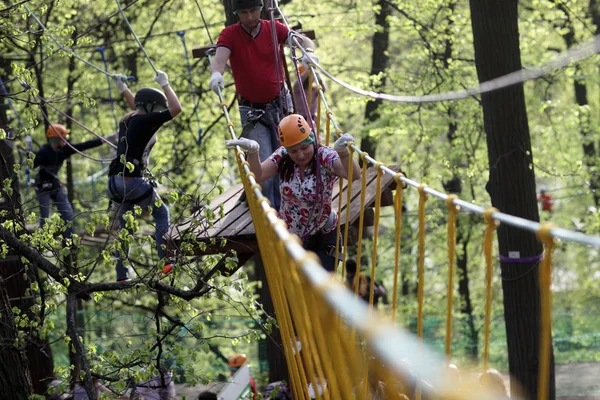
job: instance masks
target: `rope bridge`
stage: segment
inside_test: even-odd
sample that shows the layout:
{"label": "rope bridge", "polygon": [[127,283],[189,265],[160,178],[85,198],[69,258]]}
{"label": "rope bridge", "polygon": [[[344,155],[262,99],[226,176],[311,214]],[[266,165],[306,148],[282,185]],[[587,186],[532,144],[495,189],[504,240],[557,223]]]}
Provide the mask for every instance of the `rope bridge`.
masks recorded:
{"label": "rope bridge", "polygon": [[[555,227],[548,223],[541,224],[502,213],[494,208],[485,208],[435,190],[426,185],[409,179],[373,158],[350,142],[350,164],[355,155],[362,160],[361,181],[361,206],[356,259],[361,260],[367,168],[372,165],[377,170],[377,180],[369,305],[358,299],[359,279],[355,279],[354,294],[345,285],[347,253],[336,247],[336,266],[342,262],[335,274],[329,274],[320,265],[318,257],[304,250],[298,237],[290,234],[264,196],[240,148],[236,148],[236,159],[251,213],[282,337],[294,398],[342,399],[366,399],[383,395],[391,399],[400,398],[402,392],[417,400],[435,393],[442,398],[487,398],[479,385],[459,387],[446,368],[451,356],[453,299],[456,249],[456,218],[460,210],[481,215],[484,224],[485,300],[483,371],[488,369],[492,298],[493,242],[497,226],[502,223],[535,233],[544,246],[539,273],[542,316],[540,336],[541,347],[538,398],[547,398],[551,342],[551,276],[553,252],[557,238],[600,248],[600,238]],[[446,311],[445,360],[431,353],[422,343],[423,333],[426,235],[425,206],[430,197],[445,202],[447,209],[448,282]],[[418,216],[418,285],[417,338],[395,326],[397,310],[402,221],[402,196],[405,188],[417,189],[419,195]],[[391,325],[383,320],[373,309],[381,201],[381,178],[387,174],[393,176],[396,186],[394,201],[395,230],[393,292]],[[318,64],[309,64],[308,111],[314,84],[319,96],[315,126],[316,137],[320,137],[322,121],[325,125],[325,146],[330,144],[333,127],[336,137],[342,133],[328,104],[317,73]],[[238,138],[220,87],[218,94],[231,139]],[[348,245],[349,223],[348,212],[342,233],[340,217],[337,228],[338,239],[342,238],[344,249]],[[297,70],[294,47],[306,52],[296,40],[291,52]],[[352,196],[352,185],[346,191],[348,205]],[[342,196],[338,196],[338,211],[342,209]],[[352,182],[352,169],[350,165],[348,181]],[[340,194],[344,182],[340,179]]]}

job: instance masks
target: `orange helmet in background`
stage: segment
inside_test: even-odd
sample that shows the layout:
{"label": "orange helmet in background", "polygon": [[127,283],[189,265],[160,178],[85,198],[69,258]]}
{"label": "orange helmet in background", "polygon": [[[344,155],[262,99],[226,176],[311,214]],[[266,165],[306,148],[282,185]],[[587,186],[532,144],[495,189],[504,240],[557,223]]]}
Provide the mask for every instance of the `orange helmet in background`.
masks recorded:
{"label": "orange helmet in background", "polygon": [[46,132],[46,136],[48,139],[53,138],[57,138],[61,137],[67,139],[69,138],[69,134],[66,127],[64,125],[58,124],[53,124],[48,127],[48,128]]}
{"label": "orange helmet in background", "polygon": [[290,114],[281,120],[278,127],[278,134],[281,145],[285,147],[290,147],[303,142],[312,143],[314,140],[311,135],[311,129],[308,123],[302,115],[298,114]]}
{"label": "orange helmet in background", "polygon": [[228,365],[230,369],[236,369],[241,367],[247,360],[247,356],[244,354],[236,354],[229,358]]}

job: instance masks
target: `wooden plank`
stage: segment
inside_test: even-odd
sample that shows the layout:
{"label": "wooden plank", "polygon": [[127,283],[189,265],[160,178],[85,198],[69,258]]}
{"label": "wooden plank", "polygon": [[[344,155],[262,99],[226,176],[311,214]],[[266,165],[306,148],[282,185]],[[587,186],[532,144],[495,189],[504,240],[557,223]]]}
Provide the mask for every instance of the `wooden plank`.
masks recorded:
{"label": "wooden plank", "polygon": [[[224,217],[228,215],[236,206],[240,197],[243,192],[243,184],[240,183],[235,185],[211,201],[213,205],[212,210],[217,216],[219,214],[220,204],[223,204]],[[172,226],[168,236],[170,240],[179,240],[182,234],[187,233],[191,228],[197,235],[201,235],[210,227],[206,223],[204,227],[200,225],[204,218],[201,213],[203,211],[200,211],[193,215],[182,224]],[[215,223],[216,223],[221,219],[219,216]]]}

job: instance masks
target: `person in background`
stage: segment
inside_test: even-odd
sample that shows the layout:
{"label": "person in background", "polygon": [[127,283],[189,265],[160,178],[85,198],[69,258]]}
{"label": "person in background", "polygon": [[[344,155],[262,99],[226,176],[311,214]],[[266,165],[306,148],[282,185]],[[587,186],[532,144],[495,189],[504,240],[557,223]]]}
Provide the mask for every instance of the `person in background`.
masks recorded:
{"label": "person in background", "polygon": [[67,144],[70,138],[69,132],[65,126],[60,124],[51,124],[46,131],[47,144],[42,145],[35,155],[34,168],[40,168],[34,180],[34,188],[40,208],[40,227],[44,226],[46,219],[50,217],[50,208],[52,202],[67,225],[63,236],[65,240],[72,238],[73,228],[73,208],[69,200],[59,177],[60,170],[64,162],[74,154],[80,152],[100,146],[104,143],[112,140],[114,136],[106,138],[99,138],[76,144]]}
{"label": "person in background", "polygon": [[[228,363],[228,367],[230,371],[230,376],[234,376],[237,371],[247,362],[247,356],[244,354],[235,354],[229,358]],[[257,396],[256,384],[253,378],[250,376],[250,382],[251,390],[253,394],[253,400],[256,400]]]}

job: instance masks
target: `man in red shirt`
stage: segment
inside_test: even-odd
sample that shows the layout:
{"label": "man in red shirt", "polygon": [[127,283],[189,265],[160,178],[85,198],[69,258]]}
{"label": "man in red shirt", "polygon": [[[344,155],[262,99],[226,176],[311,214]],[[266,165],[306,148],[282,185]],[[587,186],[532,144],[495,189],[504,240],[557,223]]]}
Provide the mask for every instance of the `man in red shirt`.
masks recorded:
{"label": "man in red shirt", "polygon": [[[243,128],[252,123],[252,115],[263,115],[245,136],[260,143],[259,157],[261,161],[267,159],[279,146],[277,127],[281,118],[293,112],[291,96],[285,82],[282,60],[278,60],[281,44],[287,44],[289,29],[280,22],[275,21],[275,34],[278,48],[274,49],[272,22],[259,18],[263,5],[262,0],[231,0],[234,12],[239,18],[239,22],[223,29],[218,39],[216,52],[210,68],[211,72],[210,88],[216,92],[218,87],[224,88],[225,82],[223,75],[227,61],[230,61],[231,68],[237,94],[241,120]],[[279,190],[277,176],[273,179],[261,183],[263,193],[275,208],[279,209]],[[310,39],[303,37],[299,40],[314,61],[318,63],[318,58],[313,54],[314,44]],[[309,62],[307,55],[302,57],[304,65]]]}

